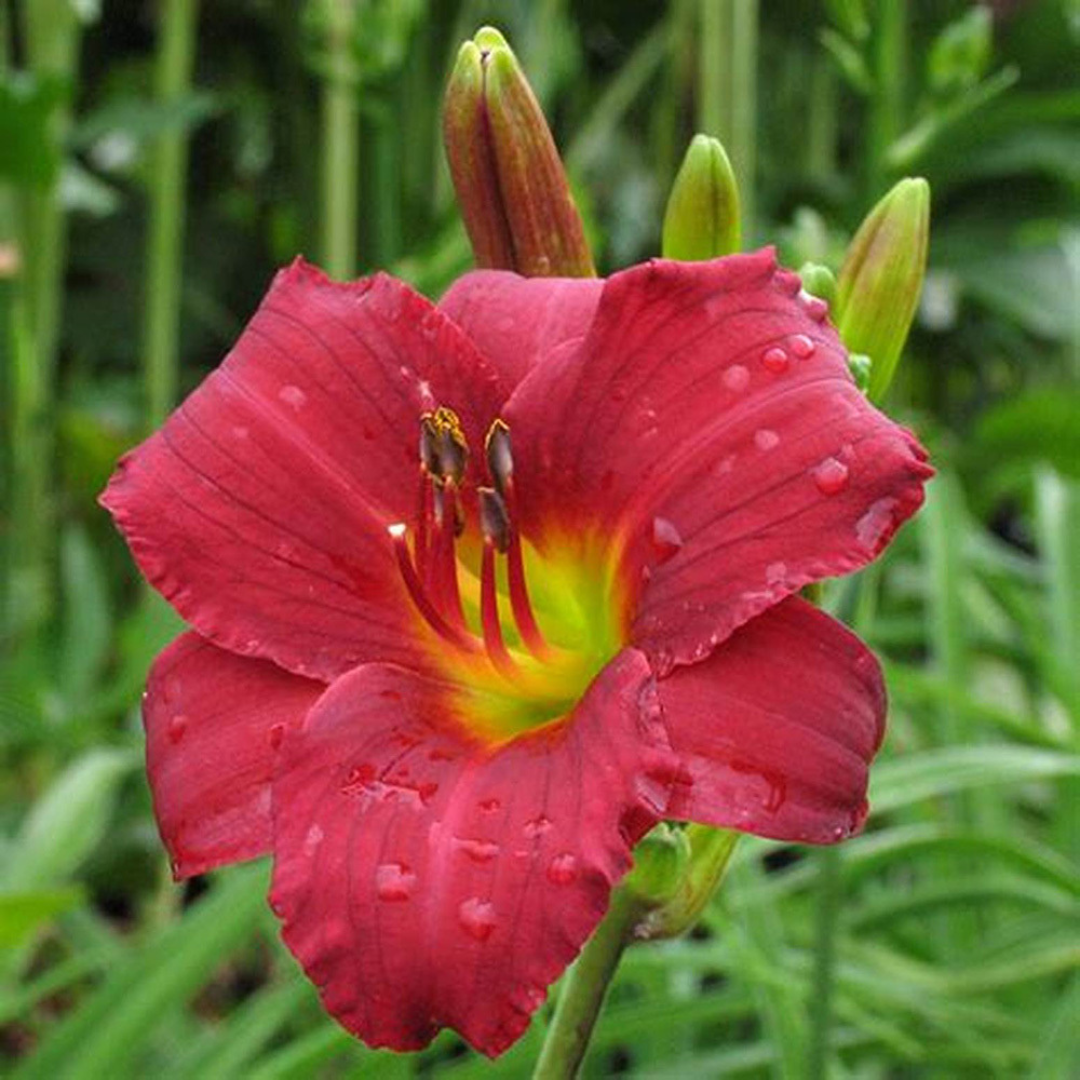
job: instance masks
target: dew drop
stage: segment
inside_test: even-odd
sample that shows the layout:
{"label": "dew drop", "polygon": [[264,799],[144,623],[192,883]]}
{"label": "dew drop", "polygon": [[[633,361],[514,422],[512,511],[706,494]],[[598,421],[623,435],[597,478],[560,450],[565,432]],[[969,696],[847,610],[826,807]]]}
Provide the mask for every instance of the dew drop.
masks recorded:
{"label": "dew drop", "polygon": [[297,410],[301,409],[307,402],[307,396],[303,390],[299,387],[291,384],[287,384],[280,389],[278,395],[279,399],[284,403]]}
{"label": "dew drop", "polygon": [[773,347],[764,351],[761,358],[764,367],[769,371],[775,374],[782,374],[788,370],[790,365],[790,361],[787,353],[783,348],[777,347]]}
{"label": "dew drop", "polygon": [[665,563],[676,555],[683,545],[683,540],[674,524],[668,519],[661,517],[654,517],[652,528],[652,547],[659,563]]}
{"label": "dew drop", "polygon": [[781,776],[769,774],[765,776],[768,786],[765,803],[763,808],[767,812],[775,814],[781,809],[785,802],[787,796],[785,779]]}
{"label": "dew drop", "polygon": [[790,339],[789,346],[793,354],[800,359],[805,359],[811,356],[815,351],[816,347],[814,341],[806,335],[802,334],[797,334]]}
{"label": "dew drop", "polygon": [[273,750],[279,749],[284,738],[285,728],[284,724],[279,723],[271,726],[268,734],[269,744]]}
{"label": "dew drop", "polygon": [[798,298],[809,317],[819,322],[823,321],[829,312],[828,303],[824,300],[809,293],[804,290],[800,290],[798,294]]}
{"label": "dew drop", "polygon": [[477,897],[473,897],[463,901],[458,910],[459,921],[463,928],[475,939],[482,942],[488,939],[496,927],[496,918],[494,905]]}
{"label": "dew drop", "polygon": [[379,865],[376,869],[376,891],[379,898],[385,901],[399,902],[408,900],[412,894],[416,884],[416,875],[403,863],[386,863]]}
{"label": "dew drop", "polygon": [[169,740],[174,744],[179,743],[185,734],[189,723],[187,716],[182,714],[176,714],[169,720],[167,731]]}
{"label": "dew drop", "polygon": [[455,838],[453,842],[456,849],[462,852],[475,862],[480,863],[488,862],[499,854],[501,850],[499,845],[491,841],[469,838]]}
{"label": "dew drop", "polygon": [[856,524],[856,538],[863,547],[873,552],[877,551],[882,538],[892,526],[894,522],[894,509],[899,501],[895,498],[887,497],[874,502]]}
{"label": "dew drop", "polygon": [[310,827],[305,837],[303,848],[306,856],[311,857],[321,844],[324,838],[324,833],[320,826],[316,824]]}
{"label": "dew drop", "polygon": [[821,493],[827,495],[835,495],[844,489],[848,482],[849,476],[849,468],[835,457],[828,457],[816,466],[812,471],[813,479],[816,486]]}
{"label": "dew drop", "polygon": [[765,572],[766,582],[770,585],[778,585],[783,583],[787,577],[787,565],[783,562],[775,562],[768,565]]}
{"label": "dew drop", "polygon": [[578,876],[577,858],[569,852],[564,852],[553,857],[547,868],[546,875],[549,881],[558,885],[566,885],[572,883]]}
{"label": "dew drop", "polygon": [[489,798],[481,801],[479,804],[480,809],[486,812],[495,812],[501,808],[501,802],[496,798]]}
{"label": "dew drop", "polygon": [[523,829],[524,835],[529,839],[536,839],[540,837],[550,830],[552,826],[552,821],[542,814],[525,822]]}
{"label": "dew drop", "polygon": [[520,986],[514,988],[509,995],[509,1003],[514,1010],[526,1016],[532,1015],[546,1000],[546,992],[540,986]]}
{"label": "dew drop", "polygon": [[740,392],[748,386],[750,379],[750,372],[743,364],[732,364],[723,373],[722,380],[726,388],[734,392]]}
{"label": "dew drop", "polygon": [[779,436],[774,430],[763,428],[757,431],[754,436],[754,440],[755,444],[759,450],[766,451],[774,449],[778,444],[780,440]]}

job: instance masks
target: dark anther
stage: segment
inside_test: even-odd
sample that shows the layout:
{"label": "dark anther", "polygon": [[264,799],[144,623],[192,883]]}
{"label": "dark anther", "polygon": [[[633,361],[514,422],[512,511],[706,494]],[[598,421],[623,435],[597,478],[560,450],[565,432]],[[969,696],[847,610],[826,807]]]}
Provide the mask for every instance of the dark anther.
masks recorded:
{"label": "dark anther", "polygon": [[484,539],[490,541],[498,552],[503,553],[509,549],[511,535],[509,515],[505,501],[499,493],[492,488],[478,487],[480,524]]}
{"label": "dark anther", "polygon": [[485,451],[489,473],[496,490],[504,497],[513,473],[513,464],[510,429],[502,419],[496,419],[490,426],[485,439]]}
{"label": "dark anther", "polygon": [[435,479],[448,479],[460,484],[465,475],[468,459],[468,446],[457,414],[449,408],[440,407],[433,413],[425,413],[421,417],[420,456],[425,470]]}

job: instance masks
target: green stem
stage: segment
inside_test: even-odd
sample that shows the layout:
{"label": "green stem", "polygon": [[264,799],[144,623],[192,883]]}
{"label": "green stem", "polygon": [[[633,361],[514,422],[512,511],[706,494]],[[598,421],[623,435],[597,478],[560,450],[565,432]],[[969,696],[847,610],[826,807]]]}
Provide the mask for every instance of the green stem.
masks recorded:
{"label": "green stem", "polygon": [[533,1074],[535,1080],[571,1080],[576,1074],[585,1054],[608,987],[639,914],[637,904],[621,889],[613,894],[610,910],[565,977],[551,1024]]}
{"label": "green stem", "polygon": [[322,95],[323,180],[322,255],[325,268],[331,276],[344,280],[355,276],[357,263],[357,234],[359,191],[359,131],[358,72],[353,52],[353,44],[356,25],[356,0],[324,0],[327,34],[327,67]]}
{"label": "green stem", "polygon": [[872,204],[885,192],[889,172],[888,157],[890,149],[902,132],[907,50],[908,14],[906,0],[879,0],[874,45],[874,89],[871,101],[867,163],[867,180],[866,205]]}
{"label": "green stem", "polygon": [[756,157],[758,32],[759,9],[758,0],[701,0],[698,113],[698,130],[719,138],[728,154],[737,178],[742,212],[742,233],[747,239],[753,236]]}
{"label": "green stem", "polygon": [[842,851],[835,847],[828,847],[817,853],[818,879],[816,894],[816,920],[813,962],[813,994],[810,1004],[809,1042],[806,1073],[810,1080],[823,1080],[827,1074],[828,1055],[833,1006],[833,991],[835,979],[836,942],[842,898]]}
{"label": "green stem", "polygon": [[[148,258],[147,262],[147,297],[144,326],[144,368],[146,421],[149,428],[160,426],[175,402],[178,380],[179,340],[188,142],[186,130],[177,127],[158,136],[150,163]],[[182,98],[190,88],[196,29],[198,0],[165,0],[162,9],[157,63],[156,88],[159,101],[164,104]]]}
{"label": "green stem", "polygon": [[[8,340],[13,358],[11,449],[12,482],[6,605],[9,629],[15,634],[31,634],[46,624],[53,607],[54,524],[50,494],[54,453],[53,408],[66,250],[66,231],[58,178],[47,187],[17,192],[13,201],[14,213],[7,238],[12,241],[21,264],[12,291]],[[28,65],[36,79],[57,81],[70,90],[74,88],[78,57],[79,23],[69,0],[41,0],[24,6],[22,27]],[[64,104],[49,117],[47,133],[59,155],[70,123],[70,104]]]}

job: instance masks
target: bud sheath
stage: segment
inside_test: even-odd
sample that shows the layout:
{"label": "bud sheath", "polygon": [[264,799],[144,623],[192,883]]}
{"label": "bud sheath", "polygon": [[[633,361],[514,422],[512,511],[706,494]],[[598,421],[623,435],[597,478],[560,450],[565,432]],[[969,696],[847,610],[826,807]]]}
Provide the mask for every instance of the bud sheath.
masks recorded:
{"label": "bud sheath", "polygon": [[929,234],[930,191],[925,179],[903,179],[877,204],[861,225],[848,250],[839,276],[836,309],[837,326],[845,345],[851,352],[870,356],[872,363],[869,387],[870,399],[880,402],[890,384],[917,307],[925,273]]}
{"label": "bud sheath", "polygon": [[486,27],[462,47],[447,90],[443,122],[446,151],[456,192],[478,266],[511,269],[527,276],[595,276],[595,271],[584,232],[555,143],[538,103],[511,49],[498,31]]}

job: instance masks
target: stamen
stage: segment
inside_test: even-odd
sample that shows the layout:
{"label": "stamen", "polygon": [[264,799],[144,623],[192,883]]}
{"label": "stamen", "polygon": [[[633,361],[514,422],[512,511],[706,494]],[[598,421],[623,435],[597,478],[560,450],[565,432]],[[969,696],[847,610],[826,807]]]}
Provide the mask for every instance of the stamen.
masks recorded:
{"label": "stamen", "polygon": [[448,479],[434,488],[437,529],[429,571],[429,578],[437,606],[445,613],[450,622],[463,631],[467,630],[459,589],[455,541],[463,524],[460,505],[453,480]]}
{"label": "stamen", "polygon": [[481,529],[484,538],[492,543],[499,553],[505,553],[509,546],[511,530],[508,511],[505,502],[499,493],[491,488],[481,487],[477,488],[479,499],[479,513]]}
{"label": "stamen", "polygon": [[513,474],[512,446],[509,426],[498,417],[491,425],[485,437],[485,452],[488,470],[495,488],[501,495],[505,496]]}
{"label": "stamen", "polygon": [[420,474],[420,485],[418,501],[418,513],[416,534],[414,544],[414,559],[418,577],[423,581],[427,575],[429,533],[429,526],[432,513],[432,488],[433,484],[425,469],[421,467]]}
{"label": "stamen", "polygon": [[464,478],[468,461],[469,449],[459,418],[452,409],[441,406],[433,413],[425,413],[421,418],[421,457],[429,471],[433,476],[460,484]]}
{"label": "stamen", "polygon": [[520,538],[515,528],[511,530],[508,551],[507,569],[509,590],[513,614],[522,640],[533,655],[540,661],[550,659],[551,651],[536,622],[532,609],[526,584]]}
{"label": "stamen", "polygon": [[474,638],[458,627],[450,625],[439,613],[425,591],[411,560],[406,539],[407,526],[403,523],[397,523],[388,527],[388,532],[392,540],[399,569],[410,597],[418,610],[432,629],[449,642],[466,651],[476,651],[477,646]]}
{"label": "stamen", "polygon": [[482,557],[481,578],[481,615],[484,643],[487,654],[497,670],[508,679],[518,679],[520,671],[507,650],[502,634],[499,618],[496,587],[495,562],[495,546],[490,539],[485,538]]}

